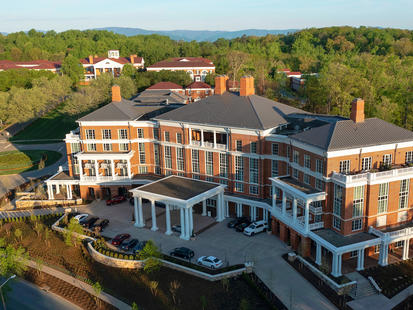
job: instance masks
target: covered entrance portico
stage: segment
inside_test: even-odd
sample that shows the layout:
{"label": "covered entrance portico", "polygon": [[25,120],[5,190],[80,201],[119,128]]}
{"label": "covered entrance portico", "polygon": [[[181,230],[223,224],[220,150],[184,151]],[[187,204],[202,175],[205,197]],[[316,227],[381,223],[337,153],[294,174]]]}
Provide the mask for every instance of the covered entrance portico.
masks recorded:
{"label": "covered entrance portico", "polygon": [[79,180],[69,175],[68,171],[63,171],[63,169],[60,165],[58,172],[48,179],[45,182],[47,186],[47,194],[49,200],[61,199],[65,199],[70,200],[79,195],[78,190],[79,184]]}
{"label": "covered entrance portico", "polygon": [[225,219],[224,208],[224,195],[225,185],[203,181],[177,176],[170,176],[140,187],[135,189],[130,190],[134,198],[135,227],[145,227],[145,221],[143,217],[142,204],[142,199],[150,200],[152,224],[151,230],[156,231],[158,228],[156,218],[155,202],[160,202],[165,204],[166,225],[166,230],[165,234],[169,235],[172,234],[171,225],[171,217],[170,215],[171,209],[179,209],[180,215],[181,233],[180,238],[188,241],[193,233],[193,206],[201,202],[204,206],[206,200],[215,198],[217,202],[216,211],[216,221],[220,222]]}

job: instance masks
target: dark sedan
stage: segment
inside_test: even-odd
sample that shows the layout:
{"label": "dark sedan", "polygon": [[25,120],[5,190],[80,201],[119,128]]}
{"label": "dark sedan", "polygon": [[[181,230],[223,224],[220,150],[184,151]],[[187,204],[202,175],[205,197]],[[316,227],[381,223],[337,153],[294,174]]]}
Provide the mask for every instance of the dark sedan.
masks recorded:
{"label": "dark sedan", "polygon": [[188,248],[184,247],[178,247],[180,248],[175,248],[170,254],[170,256],[174,256],[186,259],[190,259],[190,258],[194,257],[194,251]]}
{"label": "dark sedan", "polygon": [[92,228],[95,223],[99,218],[97,217],[88,217],[88,219],[80,224],[85,228],[89,229]]}
{"label": "dark sedan", "polygon": [[105,227],[109,224],[109,220],[107,219],[101,219],[97,220],[93,226],[93,229],[98,232],[102,232]]}
{"label": "dark sedan", "polygon": [[132,239],[128,240],[126,239],[123,243],[122,241],[121,249],[124,251],[129,251],[133,249],[139,242],[139,240],[137,239]]}
{"label": "dark sedan", "polygon": [[118,246],[125,240],[129,238],[130,238],[130,234],[124,233],[126,234],[120,234],[116,236],[112,239],[112,245],[117,246]]}
{"label": "dark sedan", "polygon": [[235,228],[237,225],[247,222],[249,222],[249,219],[245,217],[239,217],[231,221],[227,224],[227,227],[231,228]]}
{"label": "dark sedan", "polygon": [[106,205],[111,205],[118,204],[124,201],[126,201],[126,198],[123,196],[114,196],[113,198],[109,199],[106,201]]}
{"label": "dark sedan", "polygon": [[144,248],[148,241],[141,241],[143,242],[139,242],[132,250],[135,254],[137,254]]}
{"label": "dark sedan", "polygon": [[245,228],[249,226],[251,223],[252,222],[248,220],[247,222],[244,222],[235,226],[236,231],[239,232],[243,232]]}

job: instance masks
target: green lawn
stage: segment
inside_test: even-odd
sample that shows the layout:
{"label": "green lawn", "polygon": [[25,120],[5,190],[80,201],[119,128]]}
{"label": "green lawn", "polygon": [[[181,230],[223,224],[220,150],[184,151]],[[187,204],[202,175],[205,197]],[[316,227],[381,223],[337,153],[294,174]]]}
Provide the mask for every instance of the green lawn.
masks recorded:
{"label": "green lawn", "polygon": [[[29,140],[57,139],[64,139],[65,135],[74,129],[78,127],[75,121],[80,117],[78,115],[74,116],[63,113],[57,108],[44,116],[36,120],[31,124],[10,139],[10,141]],[[29,143],[52,143],[56,141],[35,141]]]}
{"label": "green lawn", "polygon": [[61,153],[53,151],[43,150],[28,150],[26,151],[14,151],[0,152],[0,175],[18,174],[19,173],[28,171],[38,169],[38,164],[43,155],[47,157],[46,166],[53,164],[61,158]]}

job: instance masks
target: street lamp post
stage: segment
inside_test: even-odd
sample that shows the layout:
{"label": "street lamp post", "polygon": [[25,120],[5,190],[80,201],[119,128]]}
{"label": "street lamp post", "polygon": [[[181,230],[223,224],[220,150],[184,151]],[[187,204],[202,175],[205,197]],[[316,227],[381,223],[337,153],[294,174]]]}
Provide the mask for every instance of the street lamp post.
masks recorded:
{"label": "street lamp post", "polygon": [[9,277],[9,278],[5,280],[3,284],[0,285],[0,292],[3,305],[3,309],[6,310],[6,306],[4,298],[2,291],[2,287],[10,280],[15,278],[16,276],[14,273],[13,275]]}

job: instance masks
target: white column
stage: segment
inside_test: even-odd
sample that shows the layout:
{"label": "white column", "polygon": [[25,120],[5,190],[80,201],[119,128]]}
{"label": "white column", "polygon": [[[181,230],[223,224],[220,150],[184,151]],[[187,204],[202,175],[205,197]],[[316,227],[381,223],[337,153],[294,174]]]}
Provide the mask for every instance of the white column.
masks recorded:
{"label": "white column", "polygon": [[151,200],[151,209],[152,225],[151,230],[153,231],[157,231],[158,229],[156,222],[156,216],[155,201],[153,200]]}
{"label": "white column", "polygon": [[50,184],[49,186],[48,184],[48,196],[49,200],[53,200],[54,198],[53,187],[54,186]]}
{"label": "white column", "polygon": [[189,136],[189,143],[191,146],[192,142],[192,129],[190,128],[188,128]]}
{"label": "white column", "polygon": [[180,237],[181,239],[185,239],[185,217],[184,215],[185,209],[184,207],[180,207],[180,219],[181,233]]}
{"label": "white column", "polygon": [[297,199],[295,198],[293,198],[293,222],[295,223],[297,220]]}
{"label": "white column", "polygon": [[263,214],[263,219],[264,221],[268,221],[268,211],[267,210],[263,208],[262,210]]}
{"label": "white column", "polygon": [[99,179],[99,169],[98,160],[95,160],[95,168],[96,178]]}
{"label": "white column", "polygon": [[170,212],[170,208],[169,204],[166,204],[166,208],[165,206],[166,212],[166,230],[165,234],[167,235],[171,235],[172,233],[171,229]]}
{"label": "white column", "polygon": [[131,178],[131,170],[130,159],[128,159],[127,162],[127,168],[128,178]]}
{"label": "white column", "polygon": [[331,273],[334,277],[338,277],[341,276],[341,254],[333,253],[332,267],[332,271]]}
{"label": "white column", "polygon": [[66,184],[66,187],[67,199],[72,199],[72,191],[71,186],[70,184]]}
{"label": "white column", "polygon": [[276,209],[276,199],[277,197],[276,192],[276,188],[273,184],[272,187],[272,209],[274,213]]}
{"label": "white column", "polygon": [[204,146],[204,133],[202,128],[201,131],[201,146]]}
{"label": "white column", "polygon": [[311,202],[307,201],[305,203],[305,217],[304,228],[305,232],[307,232],[308,234],[309,228],[309,207],[310,203]]}
{"label": "white column", "polygon": [[116,177],[115,176],[115,164],[113,158],[111,161],[111,166],[112,178]]}
{"label": "white column", "polygon": [[358,250],[357,265],[357,269],[355,270],[360,271],[364,269],[364,249],[360,249]]}
{"label": "white column", "polygon": [[322,263],[322,251],[321,244],[317,243],[316,244],[316,263],[317,265],[321,265]]}
{"label": "white column", "polygon": [[223,204],[224,200],[223,197],[223,193],[221,193],[217,195],[217,215],[216,219],[219,223],[220,222],[224,220],[223,215]]}
{"label": "white column", "polygon": [[405,239],[403,243],[403,249],[402,260],[406,260],[409,259],[409,245],[410,241],[409,239]]}
{"label": "white column", "polygon": [[286,213],[286,193],[287,192],[283,191],[282,202],[282,214],[285,215]]}
{"label": "white column", "polygon": [[135,222],[134,226],[137,227],[139,227],[140,221],[139,217],[138,204],[138,197],[135,196],[134,199],[134,212]]}
{"label": "white column", "polygon": [[214,129],[213,133],[213,137],[214,149],[218,148],[217,147],[216,138],[216,132]]}
{"label": "white column", "polygon": [[339,254],[338,257],[338,267],[337,265],[338,276],[341,276],[342,274],[342,254]]}
{"label": "white column", "polygon": [[237,217],[242,217],[242,204],[238,203],[236,203],[237,213]]}
{"label": "white column", "polygon": [[384,266],[386,266],[388,263],[388,244],[384,242],[382,242],[380,248],[380,254],[379,261],[379,265]]}
{"label": "white column", "polygon": [[189,233],[190,228],[189,217],[189,209],[185,208],[185,240],[189,240],[190,236],[190,231]]}
{"label": "white column", "polygon": [[203,200],[202,203],[202,216],[206,216],[207,215],[206,200]]}
{"label": "white column", "polygon": [[56,184],[55,187],[56,185],[56,194],[59,194],[60,192],[60,184]]}
{"label": "white column", "polygon": [[83,173],[82,160],[78,160],[79,164],[79,177],[82,178],[83,177]]}
{"label": "white column", "polygon": [[193,234],[193,208],[192,206],[188,209],[189,217],[189,236],[190,238]]}
{"label": "white column", "polygon": [[225,201],[225,217],[229,217],[229,201]]}
{"label": "white column", "polygon": [[142,198],[140,197],[138,197],[138,205],[139,221],[139,227],[144,227],[145,225],[144,216],[143,218],[142,202]]}

